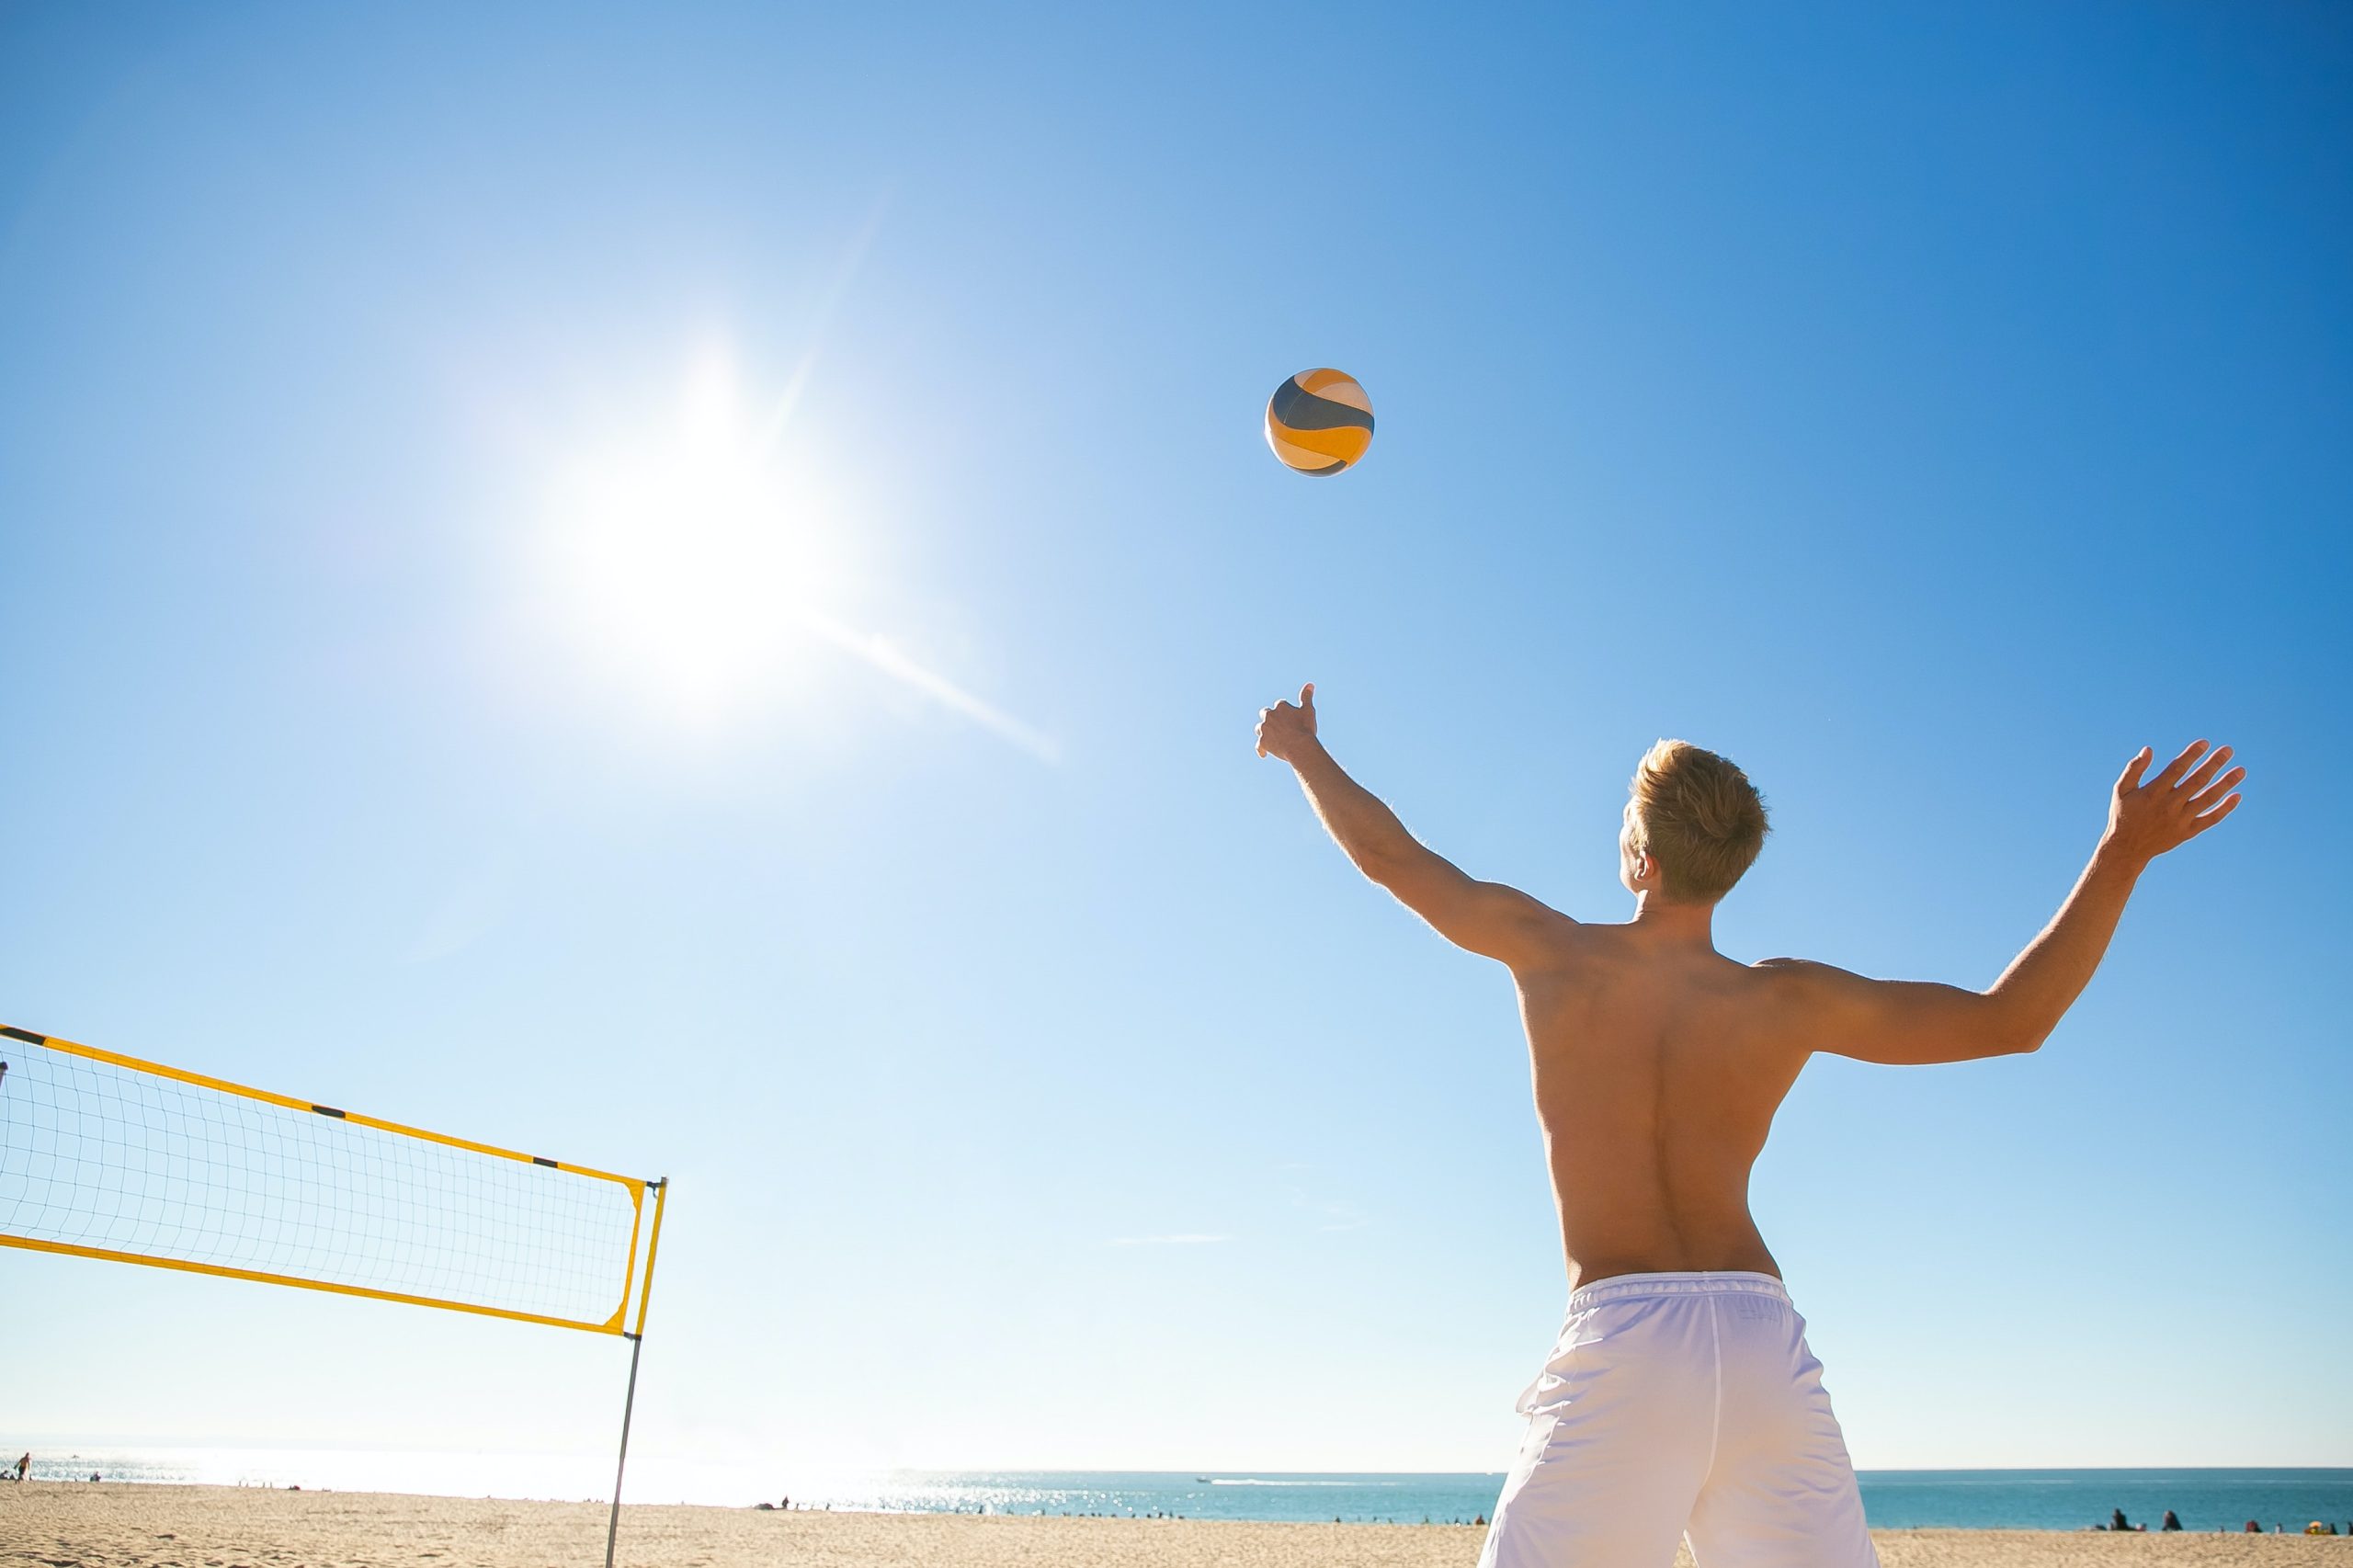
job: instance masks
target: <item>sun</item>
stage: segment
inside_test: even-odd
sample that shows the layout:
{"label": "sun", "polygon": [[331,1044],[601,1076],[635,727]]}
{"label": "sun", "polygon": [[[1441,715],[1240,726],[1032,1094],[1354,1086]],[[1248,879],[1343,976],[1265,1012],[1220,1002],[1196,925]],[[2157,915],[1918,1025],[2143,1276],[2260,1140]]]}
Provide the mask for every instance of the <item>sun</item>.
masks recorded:
{"label": "sun", "polygon": [[605,443],[559,468],[544,518],[545,581],[565,629],[596,665],[676,719],[705,723],[773,695],[809,664],[810,627],[840,595],[844,572],[838,520],[809,464],[779,454],[779,416],[749,404],[728,358],[710,353],[696,365],[675,408],[650,437]]}
{"label": "sun", "polygon": [[[566,686],[587,676],[600,718],[611,692],[627,694],[654,723],[714,737],[743,731],[783,709],[838,720],[852,680],[881,681],[1050,765],[1061,759],[1059,742],[984,696],[923,643],[922,631],[938,611],[879,581],[861,526],[871,522],[871,495],[861,487],[856,505],[830,481],[844,447],[790,424],[812,359],[774,397],[748,398],[728,353],[706,352],[694,364],[681,392],[620,437],[572,443],[570,459],[551,463],[528,576],[526,620],[562,651]],[[915,637],[856,612],[864,600],[896,599]]]}

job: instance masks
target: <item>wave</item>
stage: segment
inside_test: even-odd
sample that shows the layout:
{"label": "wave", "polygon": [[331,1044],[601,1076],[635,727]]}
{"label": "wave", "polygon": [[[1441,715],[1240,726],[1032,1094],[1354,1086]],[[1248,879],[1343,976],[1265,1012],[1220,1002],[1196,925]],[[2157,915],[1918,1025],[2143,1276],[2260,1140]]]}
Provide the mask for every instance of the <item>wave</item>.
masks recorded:
{"label": "wave", "polygon": [[1290,1487],[1350,1487],[1370,1488],[1398,1486],[1409,1483],[1393,1480],[1371,1481],[1318,1479],[1314,1480],[1260,1479],[1255,1478],[1217,1478],[1208,1481],[1211,1485]]}

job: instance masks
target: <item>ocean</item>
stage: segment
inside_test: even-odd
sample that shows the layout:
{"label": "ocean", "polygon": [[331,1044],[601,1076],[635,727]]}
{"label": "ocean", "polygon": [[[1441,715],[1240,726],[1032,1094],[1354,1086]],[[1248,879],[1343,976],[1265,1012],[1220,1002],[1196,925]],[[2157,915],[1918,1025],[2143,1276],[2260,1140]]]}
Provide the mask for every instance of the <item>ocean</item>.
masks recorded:
{"label": "ocean", "polygon": [[[1503,1474],[1309,1474],[1205,1471],[1195,1473],[1008,1471],[904,1475],[805,1498],[843,1508],[1037,1514],[1176,1515],[1191,1518],[1408,1523],[1472,1521],[1492,1511]],[[2245,1470],[1873,1471],[1859,1476],[1867,1517],[1873,1528],[2076,1528],[2107,1522],[2115,1507],[2154,1527],[2171,1507],[2189,1530],[2241,1529],[2248,1517],[2296,1530],[2312,1519],[2334,1520],[2339,1529],[2353,1529],[2353,1469]]]}
{"label": "ocean", "polygon": [[[633,1455],[627,1494],[631,1500],[746,1506],[760,1501],[858,1511],[909,1511],[1365,1523],[1472,1522],[1491,1511],[1505,1477],[1498,1473],[1309,1473],[1210,1471],[1170,1472],[1040,1471],[892,1472],[835,1479],[794,1492],[788,1474],[763,1494],[755,1465],[676,1466]],[[1859,1477],[1867,1516],[1873,1528],[2080,1528],[2106,1522],[2115,1507],[2154,1528],[2169,1507],[2191,1531],[2239,1530],[2249,1518],[2294,1532],[2316,1518],[2353,1532],[2353,1469],[2178,1469],[1866,1471]],[[325,1449],[258,1450],[85,1448],[36,1451],[33,1474],[40,1479],[238,1484],[576,1499],[609,1495],[609,1460],[488,1454],[392,1454]]]}

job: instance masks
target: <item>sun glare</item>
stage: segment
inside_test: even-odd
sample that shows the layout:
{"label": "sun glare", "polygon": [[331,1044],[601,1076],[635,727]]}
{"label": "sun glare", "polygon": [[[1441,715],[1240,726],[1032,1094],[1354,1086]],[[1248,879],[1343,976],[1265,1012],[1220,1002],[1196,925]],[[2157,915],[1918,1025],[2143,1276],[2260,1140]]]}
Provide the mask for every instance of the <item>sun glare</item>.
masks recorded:
{"label": "sun glare", "polygon": [[546,525],[551,562],[571,631],[628,684],[680,718],[708,722],[790,681],[805,660],[809,620],[833,599],[841,574],[835,521],[813,477],[779,456],[771,420],[746,405],[730,365],[714,356],[699,366],[666,430],[637,446],[616,445],[572,465],[558,478]]}
{"label": "sun glare", "polygon": [[597,444],[556,469],[548,495],[529,596],[552,638],[606,685],[631,693],[657,721],[706,732],[733,727],[756,710],[819,693],[818,673],[853,665],[1051,764],[1061,756],[1056,740],[980,695],[919,647],[848,616],[862,579],[850,567],[863,554],[806,439],[786,440],[809,365],[772,398],[747,399],[726,355],[706,355],[651,435]]}

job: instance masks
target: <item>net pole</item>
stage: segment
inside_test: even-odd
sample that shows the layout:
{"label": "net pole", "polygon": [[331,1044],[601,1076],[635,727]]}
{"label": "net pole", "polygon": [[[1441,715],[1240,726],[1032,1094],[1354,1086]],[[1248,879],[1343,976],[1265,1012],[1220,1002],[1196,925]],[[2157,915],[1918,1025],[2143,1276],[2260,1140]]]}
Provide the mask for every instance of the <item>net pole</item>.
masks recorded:
{"label": "net pole", "polygon": [[642,1334],[634,1334],[629,1336],[633,1342],[617,1464],[616,1481],[609,1519],[605,1568],[614,1568],[615,1553],[621,1497],[621,1489],[638,1369],[642,1345]]}
{"label": "net pole", "polygon": [[605,1568],[614,1568],[616,1546],[628,1441],[633,1410],[634,1392],[642,1350],[646,1312],[648,1309],[667,1185],[666,1176],[649,1184],[655,1193],[655,1208],[647,1247],[645,1266],[638,1304],[636,1331],[628,1335],[632,1347],[617,1461],[616,1479],[609,1517]]}

